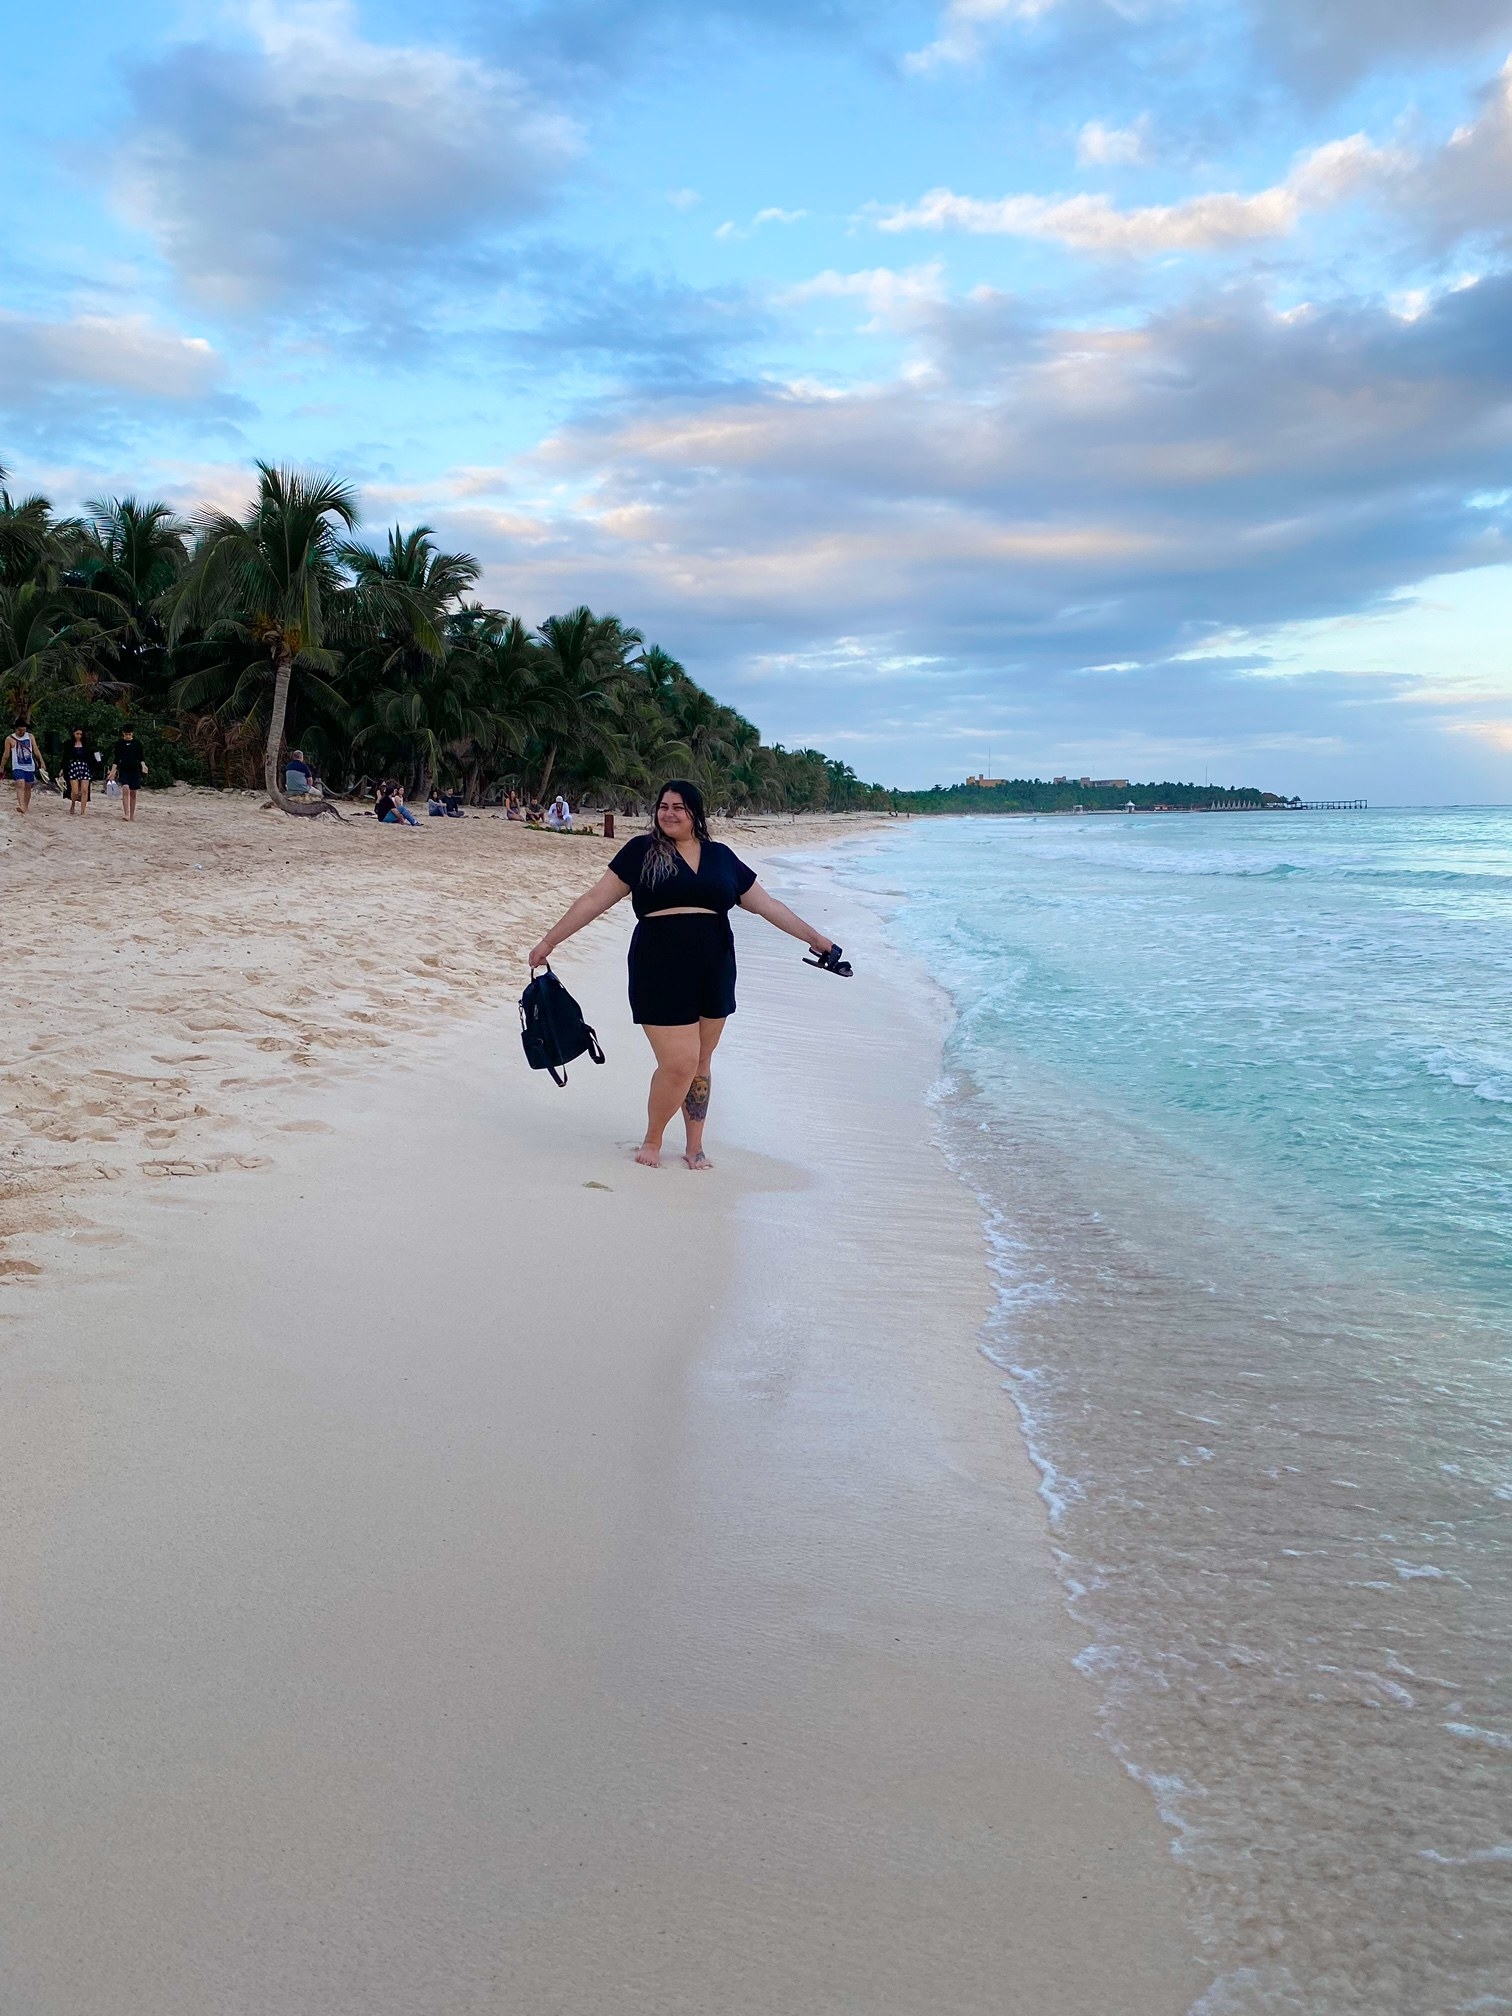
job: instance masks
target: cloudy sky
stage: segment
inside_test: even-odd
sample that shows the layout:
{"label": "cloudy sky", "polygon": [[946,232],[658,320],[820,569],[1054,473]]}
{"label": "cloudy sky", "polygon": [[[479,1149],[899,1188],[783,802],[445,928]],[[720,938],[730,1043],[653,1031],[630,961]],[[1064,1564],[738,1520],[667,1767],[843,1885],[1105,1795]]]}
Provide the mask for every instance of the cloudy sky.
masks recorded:
{"label": "cloudy sky", "polygon": [[1512,798],[1512,0],[437,0],[425,11],[374,0],[203,0],[181,11],[131,0],[55,0],[12,21],[0,98],[10,194],[0,250],[0,462],[65,505],[130,486],[185,503],[244,499],[253,456],[333,466],[359,482],[370,526],[422,518],[485,559],[489,598],[534,620],[583,599],[635,623],[775,738],[840,753],[866,777],[919,785],[978,771],[1193,776],[1397,802]]}

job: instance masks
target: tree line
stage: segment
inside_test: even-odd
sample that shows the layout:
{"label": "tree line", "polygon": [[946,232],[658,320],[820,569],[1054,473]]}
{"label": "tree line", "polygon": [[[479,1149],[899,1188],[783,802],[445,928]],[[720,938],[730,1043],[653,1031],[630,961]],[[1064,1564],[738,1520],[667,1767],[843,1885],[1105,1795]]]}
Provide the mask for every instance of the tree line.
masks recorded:
{"label": "tree line", "polygon": [[922,813],[1073,813],[1077,811],[1123,811],[1131,804],[1139,811],[1251,810],[1289,808],[1301,801],[1251,787],[1228,787],[1172,782],[1112,785],[1083,784],[1073,780],[1043,780],[1035,778],[972,783],[890,794],[892,803],[899,810]]}
{"label": "tree line", "polygon": [[77,516],[60,515],[47,498],[0,491],[0,708],[29,718],[46,757],[78,726],[107,747],[129,715],[155,780],[262,788],[290,813],[317,810],[283,792],[284,754],[299,746],[334,792],[356,792],[387,776],[422,794],[439,785],[478,805],[513,789],[535,799],[561,788],[577,802],[642,806],[669,775],[689,776],[723,810],[892,809],[896,796],[819,751],[764,744],[754,724],[707,693],[673,656],[616,617],[581,606],[531,627],[519,616],[478,599],[481,564],[470,554],[443,551],[429,526],[390,530],[382,546],[359,541],[356,491],[342,480],[259,463],[257,489],[241,516],[207,509],[186,520],[164,503],[127,496],[94,500]]}

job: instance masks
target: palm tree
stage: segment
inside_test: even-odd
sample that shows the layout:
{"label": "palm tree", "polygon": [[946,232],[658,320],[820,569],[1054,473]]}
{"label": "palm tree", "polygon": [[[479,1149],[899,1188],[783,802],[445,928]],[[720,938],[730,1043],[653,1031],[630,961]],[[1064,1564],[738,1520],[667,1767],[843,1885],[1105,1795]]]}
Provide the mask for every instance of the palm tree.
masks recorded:
{"label": "palm tree", "polygon": [[[63,556],[62,528],[53,516],[49,499],[37,494],[15,499],[8,490],[0,487],[0,582],[13,587],[47,574],[55,581]],[[0,467],[0,485],[9,473]]]}
{"label": "palm tree", "polygon": [[163,610],[186,565],[188,529],[166,503],[128,497],[90,500],[79,546],[72,556],[68,576],[100,630],[118,683],[128,687],[163,683],[169,657]]}
{"label": "palm tree", "polygon": [[449,647],[453,656],[468,659],[477,666],[488,729],[470,747],[453,751],[462,767],[470,803],[482,797],[485,765],[507,754],[519,757],[531,742],[570,732],[574,716],[563,692],[543,675],[543,649],[519,617],[475,603],[464,605],[448,622]]}
{"label": "palm tree", "polygon": [[44,580],[24,580],[14,585],[0,581],[0,701],[25,716],[49,693],[78,682],[81,669],[79,651],[87,627],[76,624],[59,592]]}
{"label": "palm tree", "polygon": [[[564,616],[549,617],[541,626],[541,683],[550,691],[560,712],[570,721],[572,734],[583,748],[604,750],[614,743],[613,720],[620,689],[631,675],[631,656],[643,641],[641,633],[622,624],[616,616],[597,617],[589,608],[580,605]],[[538,796],[544,801],[563,738],[559,731],[548,739]]]}
{"label": "palm tree", "polygon": [[382,554],[360,545],[344,545],[339,556],[354,578],[343,611],[343,626],[355,646],[346,664],[348,690],[355,692],[350,723],[354,747],[386,741],[404,753],[401,760],[419,771],[420,790],[426,791],[451,742],[474,743],[484,731],[477,670],[466,658],[453,661],[446,621],[482,571],[471,555],[440,552],[434,544],[432,527],[420,526],[406,534],[395,525]]}
{"label": "palm tree", "polygon": [[336,525],[353,530],[360,516],[352,488],[330,474],[307,475],[259,462],[259,493],[243,521],[221,512],[207,512],[199,522],[199,538],[190,566],[173,600],[170,636],[175,642],[193,625],[222,638],[251,641],[262,654],[273,681],[272,703],[264,755],[264,783],[270,800],[288,813],[311,817],[336,808],[325,801],[293,801],[283,790],[279,770],[291,682],[296,667],[308,675],[333,672],[338,662],[325,645],[328,612],[343,590]]}

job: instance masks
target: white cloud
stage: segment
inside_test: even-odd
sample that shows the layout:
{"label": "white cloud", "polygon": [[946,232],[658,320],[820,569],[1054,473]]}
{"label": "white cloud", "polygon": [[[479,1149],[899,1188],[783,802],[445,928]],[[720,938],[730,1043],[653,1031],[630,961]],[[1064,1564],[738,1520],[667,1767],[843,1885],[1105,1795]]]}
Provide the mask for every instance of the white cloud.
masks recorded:
{"label": "white cloud", "polygon": [[122,397],[133,401],[189,406],[218,394],[224,377],[224,362],[208,341],[165,330],[141,316],[111,317],[84,314],[65,321],[48,321],[0,311],[0,402],[11,408],[31,406],[66,389]]}
{"label": "white cloud", "polygon": [[790,225],[803,220],[809,213],[803,209],[786,209],[776,206],[769,206],[756,211],[748,225],[743,227],[728,219],[716,229],[714,236],[721,241],[740,241],[746,239],[756,230],[768,224]]}
{"label": "white cloud", "polygon": [[683,187],[667,191],[666,202],[677,211],[687,211],[697,206],[703,200],[699,191],[690,187]]}
{"label": "white cloud", "polygon": [[782,305],[797,305],[816,300],[856,300],[873,317],[872,327],[905,325],[916,319],[920,310],[943,301],[946,293],[943,265],[938,261],[899,270],[885,266],[846,273],[831,268],[779,292],[775,298]]}
{"label": "white cloud", "polygon": [[1114,128],[1094,119],[1083,125],[1077,136],[1077,161],[1082,166],[1140,165],[1147,160],[1148,119],[1143,116],[1128,126]]}
{"label": "white cloud", "polygon": [[1178,251],[1205,251],[1293,233],[1305,212],[1334,204],[1403,170],[1407,159],[1395,150],[1374,148],[1361,134],[1317,148],[1299,162],[1285,181],[1250,195],[1228,192],[1206,193],[1170,204],[1120,208],[1103,194],[1056,198],[1021,194],[992,200],[964,197],[944,187],[930,191],[916,203],[872,213],[878,228],[888,232],[948,229],[1049,240],[1083,252],[1145,256]]}
{"label": "white cloud", "polygon": [[942,17],[938,37],[934,42],[904,59],[908,68],[921,73],[947,65],[973,62],[981,52],[986,32],[999,24],[1038,18],[1052,12],[1060,0],[950,0]]}
{"label": "white cloud", "polygon": [[135,118],[114,159],[116,196],[127,215],[150,231],[188,293],[231,311],[339,290],[354,274],[369,282],[436,257],[469,237],[538,211],[575,156],[577,133],[565,116],[542,108],[509,73],[433,45],[383,45],[363,39],[351,0],[247,0],[239,15],[244,37],[238,46],[200,41],[181,45],[133,75]]}

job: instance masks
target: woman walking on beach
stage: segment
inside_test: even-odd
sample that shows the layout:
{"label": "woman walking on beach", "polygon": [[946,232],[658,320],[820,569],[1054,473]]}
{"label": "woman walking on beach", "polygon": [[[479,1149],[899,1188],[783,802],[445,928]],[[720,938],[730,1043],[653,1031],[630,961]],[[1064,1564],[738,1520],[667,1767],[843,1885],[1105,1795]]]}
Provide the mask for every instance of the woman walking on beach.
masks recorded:
{"label": "woman walking on beach", "polygon": [[711,1060],[729,1015],[735,1011],[736,960],[728,913],[737,904],[805,943],[821,958],[835,951],[831,941],[762,889],[753,871],[727,846],[710,838],[702,795],[693,783],[673,779],[658,793],[650,830],[626,843],[595,886],[576,900],[528,956],[532,968],[546,964],[557,946],[629,894],[638,920],[629,951],[629,996],[634,1019],[644,1030],[657,1061],[650,1087],[646,1133],[635,1160],[659,1168],[664,1130],[681,1107],[686,1131],[685,1159],[690,1170],[703,1171],[712,1167],[702,1148],[711,1090]]}
{"label": "woman walking on beach", "polygon": [[28,810],[37,772],[37,750],[26,717],[17,720],[4,745],[3,760],[8,761],[16,793],[16,808],[18,813],[24,815]]}
{"label": "woman walking on beach", "polygon": [[85,745],[85,730],[77,726],[72,732],[71,744],[64,760],[64,773],[68,786],[70,801],[70,816],[86,812],[89,804],[92,776],[90,753]]}

